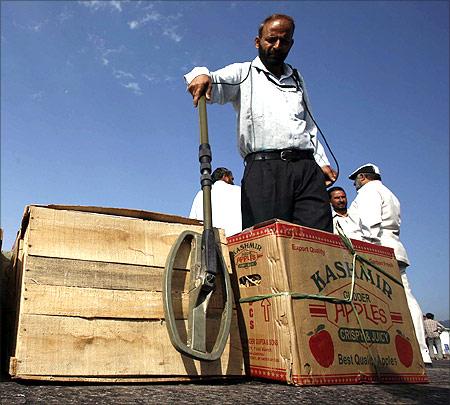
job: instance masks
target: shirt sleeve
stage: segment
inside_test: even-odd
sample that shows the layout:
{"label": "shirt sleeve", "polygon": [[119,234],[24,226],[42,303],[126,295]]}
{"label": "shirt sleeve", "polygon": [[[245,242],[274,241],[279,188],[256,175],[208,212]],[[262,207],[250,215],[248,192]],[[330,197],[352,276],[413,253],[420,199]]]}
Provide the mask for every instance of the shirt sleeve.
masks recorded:
{"label": "shirt sleeve", "polygon": [[360,227],[362,235],[362,239],[371,243],[380,244],[382,216],[381,215],[382,199],[380,194],[375,190],[366,190],[360,193],[358,200],[359,228]]}
{"label": "shirt sleeve", "polygon": [[223,104],[236,101],[238,97],[240,89],[239,85],[243,78],[244,73],[246,75],[251,67],[250,63],[235,63],[213,72],[211,72],[205,67],[197,67],[184,76],[187,86],[199,75],[205,74],[211,77],[213,83],[212,88],[211,103]]}
{"label": "shirt sleeve", "polygon": [[315,144],[314,158],[317,164],[321,167],[330,165],[330,163],[325,153],[325,151],[322,145],[316,137],[316,142],[312,142]]}
{"label": "shirt sleeve", "polygon": [[209,72],[208,68],[204,67],[195,67],[194,69],[185,75],[184,76],[185,81],[188,86],[196,77],[204,74],[210,76],[211,76],[210,72]]}
{"label": "shirt sleeve", "polygon": [[203,203],[203,197],[202,190],[200,190],[196,195],[193,201],[189,217],[194,219],[203,220],[203,206],[202,201]]}
{"label": "shirt sleeve", "polygon": [[331,165],[325,153],[325,151],[317,136],[318,132],[318,129],[312,117],[311,109],[311,105],[305,83],[303,78],[301,74],[297,71],[303,93],[303,100],[305,107],[305,113],[306,127],[306,131],[310,134],[311,138],[311,142],[314,147],[314,158],[317,164],[321,167]]}

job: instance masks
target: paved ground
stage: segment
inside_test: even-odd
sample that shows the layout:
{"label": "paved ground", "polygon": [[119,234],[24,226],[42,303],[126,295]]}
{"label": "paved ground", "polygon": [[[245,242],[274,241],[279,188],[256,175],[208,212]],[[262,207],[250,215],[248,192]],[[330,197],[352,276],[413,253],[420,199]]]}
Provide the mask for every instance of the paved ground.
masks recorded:
{"label": "paved ground", "polygon": [[305,387],[295,387],[255,380],[208,384],[146,384],[118,385],[32,384],[26,384],[5,380],[0,380],[0,404],[151,404],[164,404],[168,403],[187,404],[241,404],[277,404],[281,403],[324,404],[420,404],[450,404],[450,360],[434,361],[434,367],[427,369],[430,384],[380,385],[360,385]]}

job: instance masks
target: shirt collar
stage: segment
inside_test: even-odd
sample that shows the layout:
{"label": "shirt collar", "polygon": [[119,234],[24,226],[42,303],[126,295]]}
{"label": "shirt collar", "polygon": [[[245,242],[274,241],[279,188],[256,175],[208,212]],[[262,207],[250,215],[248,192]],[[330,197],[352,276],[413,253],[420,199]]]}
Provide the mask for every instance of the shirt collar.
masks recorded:
{"label": "shirt collar", "polygon": [[229,184],[222,180],[218,180],[212,184],[218,186],[220,187],[229,185]]}
{"label": "shirt collar", "polygon": [[333,208],[331,208],[332,212],[332,216],[333,218],[335,217],[344,218],[348,217],[348,211],[346,216],[339,215]]}
{"label": "shirt collar", "polygon": [[277,80],[281,81],[284,79],[288,78],[293,75],[293,71],[291,67],[289,65],[285,64],[284,65],[284,71],[282,75],[279,79],[268,70],[263,63],[259,57],[258,55],[252,62],[252,65],[258,69],[266,72]]}
{"label": "shirt collar", "polygon": [[[357,192],[358,194],[365,188],[366,190],[373,187],[377,187],[381,182],[380,180],[370,180],[361,187],[360,188]],[[370,187],[367,187],[368,186]]]}

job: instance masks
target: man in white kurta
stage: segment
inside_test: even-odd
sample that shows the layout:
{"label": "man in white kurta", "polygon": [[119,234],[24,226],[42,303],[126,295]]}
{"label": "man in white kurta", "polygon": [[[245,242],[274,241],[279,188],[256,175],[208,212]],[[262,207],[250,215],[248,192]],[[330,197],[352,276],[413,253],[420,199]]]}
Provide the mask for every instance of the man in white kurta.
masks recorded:
{"label": "man in white kurta", "polygon": [[356,169],[349,177],[353,181],[358,194],[348,210],[349,217],[354,224],[353,231],[350,237],[368,242],[393,248],[399,267],[407,300],[424,362],[431,364],[431,359],[426,345],[422,311],[410,288],[406,274],[406,268],[410,264],[406,250],[400,240],[400,228],[401,220],[400,203],[396,196],[381,182],[381,176],[379,168],[375,164],[368,163]]}
{"label": "man in white kurta", "polygon": [[[217,168],[212,174],[213,185],[211,191],[212,223],[214,227],[224,229],[225,233],[227,237],[235,234],[241,232],[242,228],[241,205],[241,188],[233,183],[234,178],[231,171],[225,168]],[[197,194],[194,199],[189,217],[192,218],[203,220],[203,193],[201,189]]]}

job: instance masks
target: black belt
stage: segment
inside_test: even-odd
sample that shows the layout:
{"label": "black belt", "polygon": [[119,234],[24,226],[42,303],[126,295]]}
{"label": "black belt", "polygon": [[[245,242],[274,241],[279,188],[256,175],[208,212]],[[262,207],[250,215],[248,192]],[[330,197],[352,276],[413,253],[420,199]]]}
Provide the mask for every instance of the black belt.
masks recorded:
{"label": "black belt", "polygon": [[284,149],[282,150],[266,151],[256,152],[248,154],[245,158],[246,163],[256,160],[273,160],[294,161],[303,160],[307,159],[310,160],[314,159],[312,150],[288,149]]}

